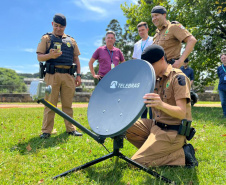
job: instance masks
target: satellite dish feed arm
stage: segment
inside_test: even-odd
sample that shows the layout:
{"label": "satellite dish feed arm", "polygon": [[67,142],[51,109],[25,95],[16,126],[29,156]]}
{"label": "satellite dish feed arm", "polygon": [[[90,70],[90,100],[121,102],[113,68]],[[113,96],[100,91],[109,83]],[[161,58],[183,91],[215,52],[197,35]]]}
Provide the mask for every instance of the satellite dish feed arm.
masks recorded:
{"label": "satellite dish feed arm", "polygon": [[97,135],[92,132],[83,126],[79,123],[77,122],[72,118],[59,109],[54,106],[44,99],[40,99],[39,101],[38,99],[38,103],[40,102],[45,105],[45,106],[49,108],[62,117],[77,127],[83,131],[99,143],[102,144],[103,144],[105,139],[107,139],[103,136]]}

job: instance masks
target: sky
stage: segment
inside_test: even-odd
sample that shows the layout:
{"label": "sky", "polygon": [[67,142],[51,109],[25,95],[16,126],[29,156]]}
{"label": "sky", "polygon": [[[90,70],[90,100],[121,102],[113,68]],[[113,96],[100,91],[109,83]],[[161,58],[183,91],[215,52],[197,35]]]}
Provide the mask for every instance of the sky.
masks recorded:
{"label": "sky", "polygon": [[130,6],[131,4],[137,4],[137,0],[9,0],[7,1],[1,1],[1,12],[0,10],[1,24],[0,35],[2,35],[3,42],[0,46],[0,67],[12,69],[19,73],[37,73],[39,70],[39,64],[36,52],[37,46],[42,36],[43,35],[48,32],[52,32],[52,24],[53,16],[57,13],[61,13],[65,15],[67,19],[67,25],[65,31],[65,33],[73,37],[77,43],[81,54],[79,57],[81,65],[81,73],[86,74],[89,70],[88,63],[94,52],[102,43],[102,39],[105,35],[107,26],[112,19],[117,19],[123,29],[126,19],[119,5],[126,3]]}

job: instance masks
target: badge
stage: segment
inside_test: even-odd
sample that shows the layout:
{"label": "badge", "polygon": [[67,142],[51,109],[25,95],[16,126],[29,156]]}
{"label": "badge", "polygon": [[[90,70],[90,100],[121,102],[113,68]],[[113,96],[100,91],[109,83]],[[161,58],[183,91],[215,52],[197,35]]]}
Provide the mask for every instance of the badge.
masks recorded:
{"label": "badge", "polygon": [[70,42],[67,42],[67,47],[71,47],[71,46]]}
{"label": "badge", "polygon": [[166,88],[168,88],[170,84],[170,83],[169,79],[168,82],[166,84]]}
{"label": "badge", "polygon": [[115,66],[112,62],[111,67],[112,70]]}

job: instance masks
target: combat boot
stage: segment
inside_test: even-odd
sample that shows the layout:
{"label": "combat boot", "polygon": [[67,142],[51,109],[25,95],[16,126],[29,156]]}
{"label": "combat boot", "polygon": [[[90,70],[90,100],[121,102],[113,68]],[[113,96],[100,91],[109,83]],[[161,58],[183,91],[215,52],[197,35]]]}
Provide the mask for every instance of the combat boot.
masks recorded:
{"label": "combat boot", "polygon": [[190,144],[186,144],[188,145],[184,145],[183,147],[185,155],[185,161],[186,167],[191,168],[196,167],[194,166],[198,166],[198,162],[195,157],[195,152],[194,147]]}

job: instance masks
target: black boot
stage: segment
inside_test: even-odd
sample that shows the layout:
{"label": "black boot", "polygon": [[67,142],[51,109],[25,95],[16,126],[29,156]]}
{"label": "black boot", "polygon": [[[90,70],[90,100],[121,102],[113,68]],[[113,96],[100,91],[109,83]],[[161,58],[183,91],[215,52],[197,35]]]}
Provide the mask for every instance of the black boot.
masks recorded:
{"label": "black boot", "polygon": [[50,134],[48,133],[44,133],[41,135],[40,136],[41,139],[46,139],[50,137]]}
{"label": "black boot", "polygon": [[192,145],[190,144],[186,144],[188,145],[184,145],[183,147],[185,155],[185,161],[186,167],[191,168],[196,167],[194,166],[198,166],[198,162],[195,157],[195,151]]}
{"label": "black boot", "polygon": [[82,136],[84,134],[77,132],[79,131],[74,130],[76,131],[68,132],[66,132],[70,135],[77,136]]}

